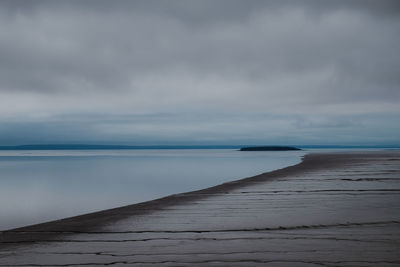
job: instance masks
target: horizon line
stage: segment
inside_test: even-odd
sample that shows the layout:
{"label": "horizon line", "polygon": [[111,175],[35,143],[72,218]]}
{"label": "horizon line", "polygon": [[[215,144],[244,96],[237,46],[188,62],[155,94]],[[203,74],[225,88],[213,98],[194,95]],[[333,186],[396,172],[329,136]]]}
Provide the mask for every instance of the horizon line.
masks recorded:
{"label": "horizon line", "polygon": [[[61,143],[57,144],[35,144],[13,145],[4,145],[0,146],[0,150],[69,150],[78,150],[82,149],[89,150],[95,150],[122,149],[217,149],[230,148],[235,149],[249,146],[253,147],[260,146],[267,146],[264,144],[257,145],[239,144],[235,145],[231,144],[227,145],[213,145],[209,144],[199,145],[134,145],[124,145],[102,144],[66,144]],[[400,145],[381,145],[377,144],[363,145],[352,145],[342,144],[312,145],[307,144],[299,145],[278,145],[267,145],[270,146],[274,146],[278,147],[283,146],[289,146],[301,148],[400,148]]]}

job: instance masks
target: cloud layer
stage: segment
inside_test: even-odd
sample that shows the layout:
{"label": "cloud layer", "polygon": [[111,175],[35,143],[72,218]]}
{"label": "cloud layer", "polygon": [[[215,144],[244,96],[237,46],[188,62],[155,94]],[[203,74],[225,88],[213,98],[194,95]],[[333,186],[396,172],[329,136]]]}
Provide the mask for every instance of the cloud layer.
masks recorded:
{"label": "cloud layer", "polygon": [[[48,141],[54,142],[93,141],[136,143],[147,142],[194,142],[205,139],[203,143],[230,140],[237,142],[330,142],[336,132],[340,137],[338,142],[356,142],[360,128],[359,121],[371,131],[360,142],[369,143],[398,142],[400,134],[398,127],[400,108],[400,55],[397,50],[400,39],[400,5],[397,1],[124,1],[4,1],[0,3],[0,144],[9,144]],[[32,137],[15,138],[16,132],[25,130],[32,132]],[[306,132],[293,133],[299,126],[308,128]],[[379,124],[384,133],[372,131]],[[277,129],[277,137],[266,129]],[[314,125],[322,125],[317,131]],[[64,127],[70,130],[58,132]]]}

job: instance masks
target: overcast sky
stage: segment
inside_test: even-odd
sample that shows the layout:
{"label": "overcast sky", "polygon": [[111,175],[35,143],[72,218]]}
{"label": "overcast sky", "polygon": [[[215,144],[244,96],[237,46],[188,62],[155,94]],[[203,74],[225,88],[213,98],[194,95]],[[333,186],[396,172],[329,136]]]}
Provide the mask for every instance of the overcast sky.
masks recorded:
{"label": "overcast sky", "polygon": [[301,1],[211,0],[154,1],[92,0],[40,1],[0,0],[0,145],[48,143],[170,144],[400,144],[400,1],[370,0]]}

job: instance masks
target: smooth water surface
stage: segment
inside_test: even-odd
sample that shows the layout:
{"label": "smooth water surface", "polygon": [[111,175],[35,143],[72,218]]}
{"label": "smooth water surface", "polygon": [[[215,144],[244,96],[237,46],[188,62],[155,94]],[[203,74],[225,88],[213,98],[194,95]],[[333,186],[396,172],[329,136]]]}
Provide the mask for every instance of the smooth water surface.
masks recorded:
{"label": "smooth water surface", "polygon": [[8,229],[81,214],[145,201],[172,194],[200,189],[296,164],[306,152],[302,151],[264,152],[244,152],[228,149],[219,149],[167,150],[80,150],[0,151],[0,230]]}

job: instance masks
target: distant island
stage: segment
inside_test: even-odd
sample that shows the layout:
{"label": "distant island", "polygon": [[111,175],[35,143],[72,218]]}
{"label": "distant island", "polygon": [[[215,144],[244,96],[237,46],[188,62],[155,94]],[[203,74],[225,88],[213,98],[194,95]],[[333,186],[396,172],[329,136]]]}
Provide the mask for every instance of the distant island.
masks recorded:
{"label": "distant island", "polygon": [[287,151],[298,150],[302,150],[300,149],[295,147],[283,146],[261,146],[257,147],[244,147],[239,150],[242,151]]}

